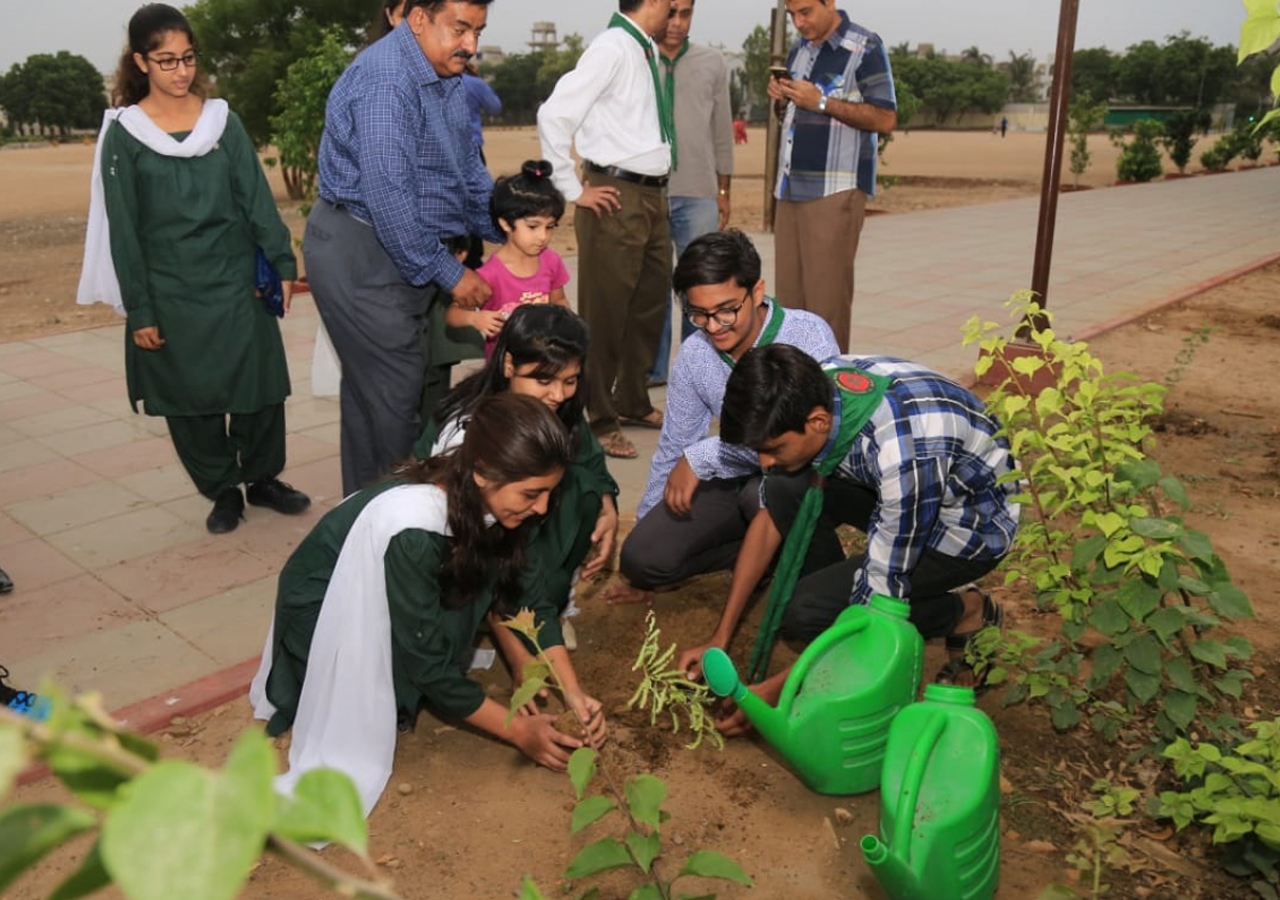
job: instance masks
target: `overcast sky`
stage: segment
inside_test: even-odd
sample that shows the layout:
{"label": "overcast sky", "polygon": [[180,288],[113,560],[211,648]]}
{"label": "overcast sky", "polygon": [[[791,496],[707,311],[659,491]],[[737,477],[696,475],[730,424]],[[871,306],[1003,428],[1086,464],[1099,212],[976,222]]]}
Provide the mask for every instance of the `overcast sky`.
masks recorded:
{"label": "overcast sky", "polygon": [[[855,21],[879,33],[888,44],[931,42],[940,50],[956,53],[973,44],[998,59],[1006,59],[1010,50],[1044,59],[1055,47],[1059,0],[849,0],[843,6]],[[0,72],[36,53],[66,50],[82,55],[104,71],[112,69],[125,42],[125,24],[141,0],[58,0],[32,3],[25,0],[0,0]],[[1241,0],[1081,0],[1076,47],[1106,46],[1118,50],[1147,38],[1159,40],[1182,29],[1220,44],[1237,44],[1244,11]],[[616,5],[608,0],[493,0],[483,44],[497,44],[509,52],[523,51],[533,21],[555,21],[561,38],[575,32],[589,38],[603,28]],[[695,42],[717,42],[736,50],[755,25],[767,22],[774,0],[697,0],[692,35]],[[377,0],[349,0],[373,6]]]}

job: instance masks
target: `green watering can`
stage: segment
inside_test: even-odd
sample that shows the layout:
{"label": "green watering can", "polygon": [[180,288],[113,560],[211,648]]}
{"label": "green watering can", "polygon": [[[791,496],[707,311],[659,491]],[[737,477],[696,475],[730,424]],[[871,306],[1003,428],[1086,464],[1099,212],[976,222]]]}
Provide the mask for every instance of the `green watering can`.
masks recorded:
{"label": "green watering can", "polygon": [[731,697],[766,740],[772,744],[812,790],[823,794],[846,795],[870,791],[878,787],[890,724],[898,711],[915,701],[923,666],[923,640],[908,620],[910,610],[906,603],[876,594],[867,606],[851,606],[805,650],[792,668],[775,708],[746,689],[725,652],[714,648],[703,654],[702,667],[709,688],[720,697]]}
{"label": "green watering can", "polygon": [[935,684],[926,687],[924,702],[911,705],[899,714],[891,726],[881,781],[881,838],[869,834],[860,841],[864,857],[889,900],[991,900],[999,883],[999,748],[994,724],[975,706],[973,689]]}

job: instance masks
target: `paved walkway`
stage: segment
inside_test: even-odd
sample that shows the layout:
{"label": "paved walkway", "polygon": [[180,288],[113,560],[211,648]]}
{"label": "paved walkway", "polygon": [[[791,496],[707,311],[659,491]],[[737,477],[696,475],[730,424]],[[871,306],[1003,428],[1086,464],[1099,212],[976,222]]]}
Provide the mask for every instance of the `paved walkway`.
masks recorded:
{"label": "paved walkway", "polygon": [[[163,421],[130,413],[125,397],[121,326],[0,344],[0,563],[16,580],[16,591],[0,599],[0,659],[24,686],[49,673],[71,690],[99,689],[115,709],[242,663],[260,651],[274,599],[274,583],[282,562],[318,517],[339,500],[337,402],[311,396],[309,370],[317,315],[304,296],[282,326],[295,388],[288,406],[289,466],[283,476],[315,498],[312,512],[292,520],[251,506],[241,527],[230,536],[210,537],[202,526],[210,504],[195,493],[170,448]],[[1086,334],[1280,251],[1275,220],[1280,168],[1062,196],[1049,301],[1063,333]],[[972,314],[1003,321],[1002,301],[1030,281],[1037,201],[1031,198],[981,206],[874,217],[867,224],[859,256],[854,348],[913,357],[960,378],[970,373],[974,352],[959,347],[959,325]],[[634,509],[657,435],[636,430],[641,459],[611,466],[623,487],[624,513]],[[772,240],[758,236],[767,278],[773,277]]]}

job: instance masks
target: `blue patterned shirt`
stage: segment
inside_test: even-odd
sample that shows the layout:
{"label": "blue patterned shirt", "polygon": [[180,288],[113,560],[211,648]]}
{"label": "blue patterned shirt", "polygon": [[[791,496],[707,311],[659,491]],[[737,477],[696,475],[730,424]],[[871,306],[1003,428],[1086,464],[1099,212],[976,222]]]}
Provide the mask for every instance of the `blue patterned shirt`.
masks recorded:
{"label": "blue patterned shirt", "polygon": [[827,361],[826,367],[853,367],[893,379],[880,405],[856,436],[851,450],[834,475],[876,491],[879,499],[867,530],[866,564],[854,575],[850,603],[865,604],[874,592],[897,598],[911,597],[911,575],[925,547],[958,559],[994,560],[1008,553],[1018,526],[1020,507],[1010,499],[1019,489],[1015,479],[997,485],[997,478],[1018,468],[1005,437],[996,435],[1000,425],[987,413],[981,400],[954,382],[915,363],[887,356],[843,356]]}
{"label": "blue patterned shirt", "polygon": [[417,285],[433,282],[450,291],[462,277],[464,267],[442,246],[441,238],[475,233],[502,243],[488,214],[492,182],[470,133],[470,107],[461,77],[440,77],[426,59],[407,26],[402,25],[361,53],[341,76],[329,96],[319,155],[319,196],[372,225],[380,242],[407,283]]}
{"label": "blue patterned shirt", "polygon": [[[731,370],[704,332],[699,330],[683,342],[673,365],[668,383],[663,426],[651,465],[647,486],[637,510],[639,519],[662,500],[668,476],[682,454],[700,480],[736,477],[760,472],[758,456],[745,448],[721,443],[718,436],[707,436],[712,421],[720,415],[727,381]],[[783,322],[773,342],[794,346],[820,361],[838,354],[839,350],[830,326],[821,318],[807,311],[785,309]],[[768,299],[769,314],[774,315],[776,300]]]}
{"label": "blue patterned shirt", "polygon": [[[877,134],[853,128],[824,113],[800,109],[790,103],[783,124],[783,142],[775,197],[781,200],[808,201],[855,189],[874,197],[876,184]],[[850,102],[863,102],[896,111],[896,97],[887,49],[878,35],[854,24],[840,11],[841,22],[827,40],[817,45],[799,39],[789,54],[787,65],[794,78],[814,82],[827,97]]]}

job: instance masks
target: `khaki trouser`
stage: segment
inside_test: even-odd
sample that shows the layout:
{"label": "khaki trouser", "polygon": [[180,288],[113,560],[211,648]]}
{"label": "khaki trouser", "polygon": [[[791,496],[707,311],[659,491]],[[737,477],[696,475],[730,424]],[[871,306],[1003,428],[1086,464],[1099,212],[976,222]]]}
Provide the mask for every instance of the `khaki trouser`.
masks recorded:
{"label": "khaki trouser", "polygon": [[851,309],[855,286],[855,258],[865,217],[866,195],[859,190],[850,190],[812,201],[777,201],[775,216],[776,296],[783,306],[808,310],[822,317],[831,326],[841,352],[848,353],[851,328]]}
{"label": "khaki trouser", "polygon": [[621,209],[610,215],[597,216],[592,210],[580,207],[576,209],[574,225],[579,247],[578,308],[590,331],[587,370],[587,407],[592,430],[599,435],[617,428],[619,416],[641,418],[653,410],[646,387],[646,377],[653,364],[670,290],[671,266],[666,189],[641,185],[592,172],[587,179],[593,185],[611,185],[619,190]]}

